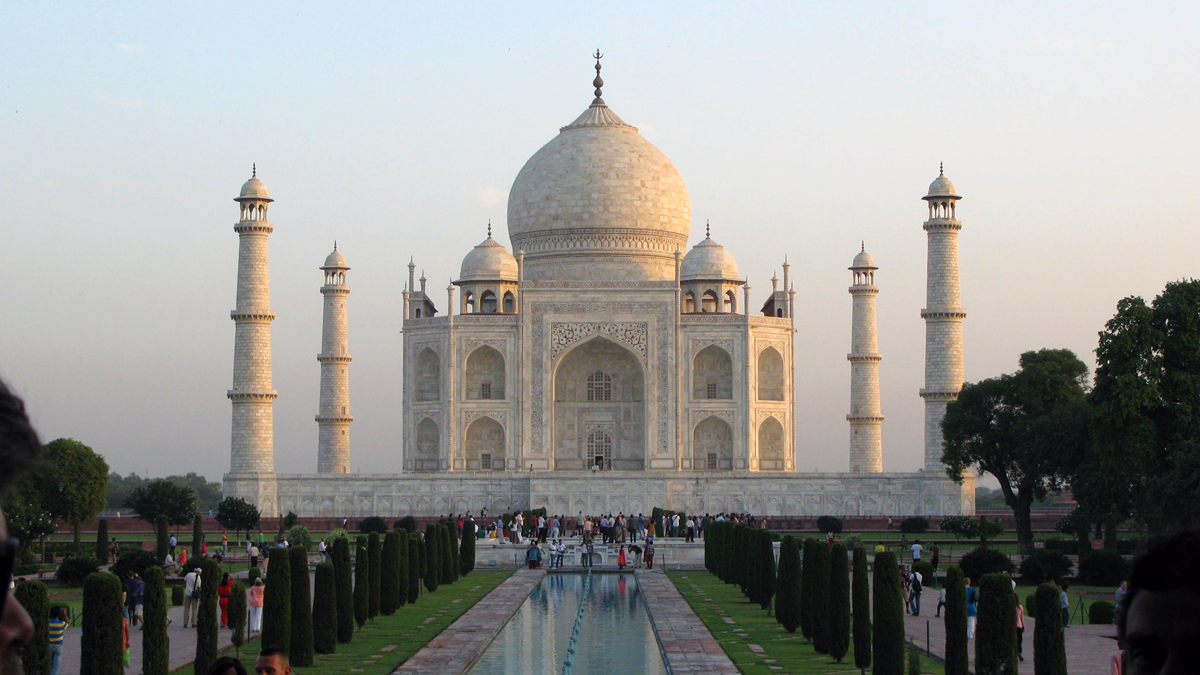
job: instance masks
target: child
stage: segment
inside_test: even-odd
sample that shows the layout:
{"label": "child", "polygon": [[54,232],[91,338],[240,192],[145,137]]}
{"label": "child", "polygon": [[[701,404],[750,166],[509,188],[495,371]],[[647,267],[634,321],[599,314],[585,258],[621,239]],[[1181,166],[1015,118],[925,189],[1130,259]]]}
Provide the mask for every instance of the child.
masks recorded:
{"label": "child", "polygon": [[945,606],[946,602],[946,589],[944,585],[939,592],[939,597],[935,615],[936,617],[940,617],[941,609]]}

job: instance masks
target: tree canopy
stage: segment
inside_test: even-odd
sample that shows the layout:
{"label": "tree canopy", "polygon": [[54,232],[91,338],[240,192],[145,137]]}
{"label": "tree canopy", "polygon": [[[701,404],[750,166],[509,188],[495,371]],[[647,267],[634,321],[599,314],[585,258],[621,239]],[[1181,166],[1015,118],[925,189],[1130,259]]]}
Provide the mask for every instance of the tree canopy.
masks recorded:
{"label": "tree canopy", "polygon": [[69,438],[60,438],[49,443],[44,447],[42,468],[36,480],[41,497],[42,507],[53,516],[72,524],[75,531],[75,540],[78,545],[80,525],[91,520],[104,508],[107,489],[108,466],[103,457],[84,444]]}
{"label": "tree canopy", "polygon": [[[193,488],[198,509],[204,511],[215,509],[223,497],[220,483],[210,481],[194,472],[190,472],[185,475],[171,475],[164,478],[177,486]],[[109,474],[106,509],[120,509],[125,507],[125,502],[136,488],[146,486],[155,479],[131,473],[124,477],[114,472]]]}
{"label": "tree canopy", "polygon": [[166,516],[170,525],[179,526],[190,524],[197,512],[193,491],[188,487],[177,485],[165,479],[159,479],[150,482],[146,485],[134,489],[126,500],[124,506],[133,510],[138,514],[138,518],[152,524],[160,514]]}
{"label": "tree canopy", "polygon": [[259,526],[261,518],[259,510],[252,504],[242,498],[228,497],[217,504],[215,517],[217,522],[227,529],[232,529],[236,531],[249,531]]}
{"label": "tree canopy", "polygon": [[942,460],[950,477],[960,483],[968,469],[988,473],[998,480],[1006,503],[1014,512],[1019,545],[1032,546],[1030,508],[1032,503],[1062,489],[1083,460],[1089,445],[1090,410],[1086,398],[1088,369],[1072,351],[1063,349],[1045,349],[1020,355],[1020,369],[1015,373],[965,385],[955,401],[950,402],[942,426],[945,443]]}

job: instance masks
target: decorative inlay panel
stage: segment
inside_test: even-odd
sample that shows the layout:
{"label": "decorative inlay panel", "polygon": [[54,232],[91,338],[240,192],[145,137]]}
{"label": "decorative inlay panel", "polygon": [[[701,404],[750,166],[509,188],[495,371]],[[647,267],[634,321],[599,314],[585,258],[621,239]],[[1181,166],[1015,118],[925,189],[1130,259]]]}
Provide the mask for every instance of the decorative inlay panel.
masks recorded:
{"label": "decorative inlay panel", "polygon": [[644,364],[647,360],[647,324],[643,323],[551,323],[551,361],[556,361],[560,354],[569,346],[583,339],[599,334],[612,338],[630,347],[640,356]]}
{"label": "decorative inlay panel", "polygon": [[723,349],[729,354],[731,358],[734,356],[735,342],[733,339],[692,339],[690,342],[690,352],[692,357],[705,348],[711,345],[715,345]]}
{"label": "decorative inlay panel", "polygon": [[787,426],[783,411],[759,410],[756,416],[756,426],[760,426],[769,417],[774,417],[786,430]]}
{"label": "decorative inlay panel", "polygon": [[469,339],[462,342],[462,352],[464,356],[469,354],[480,347],[485,346],[491,347],[495,349],[502,355],[507,355],[507,340],[499,339],[487,340]]}
{"label": "decorative inlay panel", "polygon": [[482,417],[488,417],[497,421],[507,433],[507,411],[466,411],[463,416],[463,429],[469,427],[471,423]]}
{"label": "decorative inlay panel", "polygon": [[709,417],[715,416],[727,422],[731,427],[735,427],[736,414],[734,410],[718,410],[692,409],[690,412],[690,428],[694,429],[700,422]]}

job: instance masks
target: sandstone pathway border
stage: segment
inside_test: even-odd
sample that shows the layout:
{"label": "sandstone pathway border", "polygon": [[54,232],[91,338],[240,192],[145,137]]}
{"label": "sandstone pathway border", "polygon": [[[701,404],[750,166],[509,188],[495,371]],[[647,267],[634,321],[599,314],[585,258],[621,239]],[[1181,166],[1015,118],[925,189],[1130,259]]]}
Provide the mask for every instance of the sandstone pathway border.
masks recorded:
{"label": "sandstone pathway border", "polygon": [[637,570],[635,574],[653,626],[672,675],[737,675],[739,671],[720,645],[662,570]]}

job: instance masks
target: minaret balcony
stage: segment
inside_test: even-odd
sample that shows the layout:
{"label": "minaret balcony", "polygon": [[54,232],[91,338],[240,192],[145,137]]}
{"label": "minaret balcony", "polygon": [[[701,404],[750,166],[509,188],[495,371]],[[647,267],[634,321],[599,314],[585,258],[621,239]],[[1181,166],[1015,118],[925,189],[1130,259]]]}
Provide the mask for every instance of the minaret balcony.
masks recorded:
{"label": "minaret balcony", "polygon": [[274,401],[277,397],[277,390],[261,391],[249,391],[227,390],[227,397],[234,401]]}
{"label": "minaret balcony", "polygon": [[957,399],[959,391],[939,391],[922,388],[919,392],[920,397],[928,401],[952,401]]}
{"label": "minaret balcony", "polygon": [[948,309],[935,310],[921,309],[921,317],[925,319],[938,319],[949,320],[956,319],[960,320],[965,318],[967,314],[964,308],[946,308]]}
{"label": "minaret balcony", "polygon": [[275,313],[268,310],[264,312],[244,311],[233,310],[230,314],[231,318],[236,321],[262,321],[269,322],[275,320]]}
{"label": "minaret balcony", "polygon": [[234,231],[240,234],[249,233],[256,233],[269,234],[273,232],[273,225],[265,220],[252,220],[250,221],[240,221],[234,225]]}
{"label": "minaret balcony", "polygon": [[851,353],[847,355],[847,360],[854,362],[878,362],[882,360],[882,355],[877,353]]}
{"label": "minaret balcony", "polygon": [[319,423],[350,423],[354,419],[352,415],[325,415],[317,414],[314,419]]}
{"label": "minaret balcony", "polygon": [[323,294],[336,294],[347,295],[350,293],[350,289],[346,286],[342,285],[326,285],[321,287],[320,292]]}
{"label": "minaret balcony", "polygon": [[924,222],[923,226],[923,230],[928,231],[958,231],[962,229],[962,225],[960,221],[950,218],[934,218]]}
{"label": "minaret balcony", "polygon": [[883,414],[875,415],[857,415],[847,414],[846,419],[851,422],[882,423],[885,418]]}
{"label": "minaret balcony", "polygon": [[317,360],[322,363],[348,363],[352,361],[351,355],[347,354],[326,354],[322,353],[317,356]]}
{"label": "minaret balcony", "polygon": [[853,285],[848,289],[849,293],[856,295],[865,294],[879,294],[879,288],[872,284],[861,284],[859,285]]}

